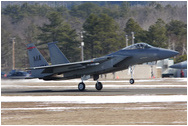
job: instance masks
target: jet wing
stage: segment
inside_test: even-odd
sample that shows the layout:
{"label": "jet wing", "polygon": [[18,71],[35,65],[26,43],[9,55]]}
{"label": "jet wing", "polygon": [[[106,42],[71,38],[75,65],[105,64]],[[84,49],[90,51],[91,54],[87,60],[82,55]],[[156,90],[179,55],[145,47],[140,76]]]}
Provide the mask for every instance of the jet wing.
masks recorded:
{"label": "jet wing", "polygon": [[102,57],[90,60],[79,62],[70,63],[60,64],[46,66],[34,67],[27,69],[28,70],[44,69],[42,73],[49,73],[56,74],[68,72],[80,69],[85,69],[83,68],[99,65],[101,63],[102,63],[113,58],[113,56],[105,56],[103,57]]}

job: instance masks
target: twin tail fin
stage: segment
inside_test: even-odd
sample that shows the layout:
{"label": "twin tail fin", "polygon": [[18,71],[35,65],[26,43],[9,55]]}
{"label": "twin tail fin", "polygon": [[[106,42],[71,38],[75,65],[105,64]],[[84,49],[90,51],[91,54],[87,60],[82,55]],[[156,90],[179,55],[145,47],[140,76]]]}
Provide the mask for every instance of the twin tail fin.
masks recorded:
{"label": "twin tail fin", "polygon": [[57,46],[56,43],[58,42],[50,42],[52,43],[48,43],[48,46],[50,54],[51,61],[52,65],[59,64],[71,63],[69,61]]}
{"label": "twin tail fin", "polygon": [[34,44],[28,44],[27,47],[29,60],[30,66],[31,67],[45,66],[49,65],[45,59],[39,51],[35,46]]}

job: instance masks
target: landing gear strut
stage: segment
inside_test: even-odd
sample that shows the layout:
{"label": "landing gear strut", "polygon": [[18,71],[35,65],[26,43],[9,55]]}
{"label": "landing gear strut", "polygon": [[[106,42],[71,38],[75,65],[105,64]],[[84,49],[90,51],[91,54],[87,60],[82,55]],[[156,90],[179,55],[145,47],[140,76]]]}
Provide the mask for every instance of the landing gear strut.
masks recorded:
{"label": "landing gear strut", "polygon": [[133,73],[133,71],[132,66],[130,66],[131,78],[129,82],[131,83],[129,84],[134,84]]}

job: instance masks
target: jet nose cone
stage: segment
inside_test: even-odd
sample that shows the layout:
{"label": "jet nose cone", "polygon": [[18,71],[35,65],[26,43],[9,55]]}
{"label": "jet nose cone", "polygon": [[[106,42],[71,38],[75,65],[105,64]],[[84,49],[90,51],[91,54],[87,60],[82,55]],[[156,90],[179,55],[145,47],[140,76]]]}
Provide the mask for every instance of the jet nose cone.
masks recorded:
{"label": "jet nose cone", "polygon": [[171,50],[163,49],[161,49],[160,52],[160,54],[158,55],[160,59],[164,59],[172,57],[177,55],[178,53],[179,55],[179,52]]}
{"label": "jet nose cone", "polygon": [[178,64],[173,64],[175,65],[171,65],[170,68],[178,68],[182,65]]}
{"label": "jet nose cone", "polygon": [[170,66],[170,68],[181,69],[187,69],[187,61],[183,61],[185,62],[181,62]]}
{"label": "jet nose cone", "polygon": [[170,51],[169,54],[172,55],[171,57],[175,56],[179,54],[179,52],[171,50],[168,51]]}

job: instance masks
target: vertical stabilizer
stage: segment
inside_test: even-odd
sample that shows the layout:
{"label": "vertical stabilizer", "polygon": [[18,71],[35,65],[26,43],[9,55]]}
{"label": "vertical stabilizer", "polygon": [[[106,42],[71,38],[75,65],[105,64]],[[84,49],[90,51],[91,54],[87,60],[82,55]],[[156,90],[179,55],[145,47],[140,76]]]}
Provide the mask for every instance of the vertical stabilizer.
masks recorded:
{"label": "vertical stabilizer", "polygon": [[55,64],[60,64],[69,63],[69,61],[57,46],[55,43],[57,42],[50,42],[52,43],[48,43],[48,47],[50,52],[51,63],[54,65]]}
{"label": "vertical stabilizer", "polygon": [[34,44],[28,44],[27,47],[29,59],[30,67],[46,66],[49,64],[47,62],[42,55],[35,46]]}

